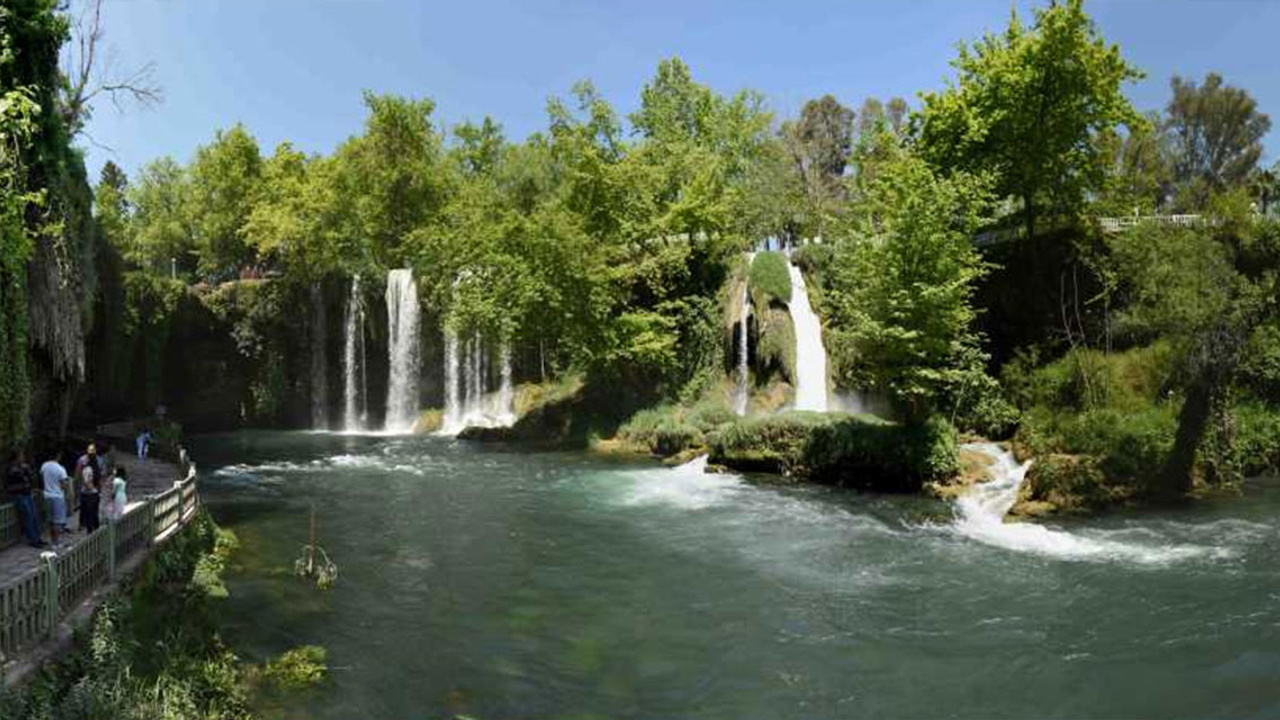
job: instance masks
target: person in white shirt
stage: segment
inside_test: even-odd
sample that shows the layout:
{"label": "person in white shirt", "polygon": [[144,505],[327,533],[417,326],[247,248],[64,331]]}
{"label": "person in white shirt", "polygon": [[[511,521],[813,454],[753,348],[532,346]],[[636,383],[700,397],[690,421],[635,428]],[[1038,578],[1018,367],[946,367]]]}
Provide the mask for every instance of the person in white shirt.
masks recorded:
{"label": "person in white shirt", "polygon": [[66,496],[63,485],[69,481],[69,477],[65,469],[57,460],[57,451],[50,454],[49,459],[41,466],[40,471],[43,487],[43,496],[50,509],[50,539],[55,546],[58,541],[59,534],[65,531],[67,520],[67,511]]}
{"label": "person in white shirt", "polygon": [[119,521],[123,516],[126,510],[128,502],[127,497],[127,473],[125,467],[116,467],[111,486],[112,494],[111,500],[108,506],[108,517],[111,522]]}

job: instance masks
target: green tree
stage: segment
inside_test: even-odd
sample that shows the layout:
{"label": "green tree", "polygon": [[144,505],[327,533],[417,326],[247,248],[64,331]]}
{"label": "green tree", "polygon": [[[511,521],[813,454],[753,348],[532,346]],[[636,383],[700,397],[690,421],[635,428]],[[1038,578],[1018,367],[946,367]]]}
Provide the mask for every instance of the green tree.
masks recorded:
{"label": "green tree", "polygon": [[961,172],[945,176],[932,169],[928,163],[900,149],[886,129],[879,142],[891,149],[851,211],[851,227],[837,244],[824,303],[829,310],[832,335],[830,345],[837,349],[837,363],[843,386],[886,390],[914,421],[936,412],[945,401],[955,401],[975,379],[985,381],[980,340],[972,325],[976,314],[972,301],[975,283],[987,270],[972,244],[972,233],[988,220],[991,180]]}
{"label": "green tree", "polygon": [[211,144],[199,148],[189,169],[187,190],[184,196],[198,256],[198,268],[201,273],[225,279],[254,260],[252,249],[243,235],[244,226],[256,198],[261,180],[262,161],[257,142],[240,123],[227,131],[219,130]]}
{"label": "green tree", "polygon": [[1123,59],[1117,46],[1106,44],[1083,9],[1081,0],[1069,0],[1036,10],[1033,26],[1025,27],[1014,14],[1004,34],[990,35],[971,45],[961,45],[959,57],[952,63],[959,75],[946,91],[924,94],[919,123],[919,146],[925,158],[939,171],[991,172],[995,177],[997,194],[1016,197],[1021,203],[1021,218],[1030,236],[1042,215],[1075,217],[1090,194],[1102,189],[1109,160],[1092,138],[1121,124],[1132,126],[1142,121],[1122,92],[1123,84],[1141,77],[1140,72]]}
{"label": "green tree", "polygon": [[[1174,344],[1180,359],[1179,377],[1183,398],[1175,444],[1161,472],[1161,491],[1177,495],[1191,488],[1193,468],[1207,433],[1215,429],[1229,429],[1229,415],[1243,351],[1254,334],[1267,327],[1280,312],[1280,222],[1252,220],[1247,195],[1239,191],[1218,197],[1210,207],[1216,223],[1198,228],[1169,228],[1145,224],[1109,239],[1111,265],[1119,282],[1117,329],[1122,333],[1138,337],[1162,336]],[[1214,462],[1219,476],[1228,475],[1217,458]]]}
{"label": "green tree", "polygon": [[1260,169],[1252,173],[1249,182],[1250,190],[1257,203],[1258,211],[1265,216],[1270,215],[1280,204],[1280,161],[1279,161],[1269,169],[1264,170]]}
{"label": "green tree", "polygon": [[798,183],[803,193],[801,200],[808,217],[802,232],[822,236],[826,218],[839,213],[844,201],[843,177],[853,146],[854,112],[841,104],[830,94],[819,99],[807,101],[801,109],[800,118],[795,122],[784,123],[781,130],[785,146],[789,151]]}
{"label": "green tree", "polygon": [[1105,184],[1099,196],[1097,211],[1105,215],[1126,215],[1134,213],[1151,213],[1164,204],[1172,188],[1172,172],[1164,135],[1158,131],[1159,118],[1153,114],[1147,117],[1146,122],[1134,125],[1126,132],[1106,131],[1099,133],[1096,139],[1099,149],[1110,161]]}
{"label": "green tree", "polygon": [[132,208],[131,231],[120,238],[126,243],[120,248],[125,258],[137,267],[157,273],[169,272],[172,263],[180,272],[187,273],[195,270],[197,257],[188,197],[189,185],[186,171],[170,158],[164,157],[153,161],[142,168],[135,183],[127,190],[127,202]]}
{"label": "green tree", "polygon": [[406,261],[400,246],[409,234],[424,225],[437,220],[449,194],[449,177],[442,171],[443,143],[430,118],[436,105],[430,99],[414,99],[365,92],[364,99],[368,111],[363,134],[346,141],[337,152],[337,186],[340,197],[352,205],[354,226],[350,228],[351,236],[363,238],[372,261],[384,267],[400,266]]}
{"label": "green tree", "polygon": [[468,172],[474,174],[493,173],[501,159],[505,146],[501,125],[486,116],[480,126],[468,122],[457,125],[453,131],[459,142],[458,153],[463,168]]}
{"label": "green tree", "polygon": [[1204,209],[1211,193],[1242,185],[1256,167],[1262,153],[1262,140],[1272,126],[1269,117],[1258,111],[1256,100],[1245,90],[1226,84],[1220,75],[1210,72],[1201,84],[1175,76],[1171,81],[1172,96],[1167,106],[1165,128],[1171,139],[1174,179],[1178,187],[1180,206],[1191,209]]}
{"label": "green tree", "polygon": [[108,161],[102,168],[99,182],[94,191],[94,207],[100,233],[105,241],[122,251],[129,245],[128,237],[131,209],[128,197],[129,185],[126,174],[113,161]]}
{"label": "green tree", "polygon": [[286,142],[279,145],[273,155],[264,162],[256,201],[245,221],[243,235],[264,263],[283,269],[285,278],[309,285],[340,269],[357,272],[364,268],[366,256],[360,238],[348,232],[353,224],[349,207],[338,191],[335,163],[331,158],[305,156]]}

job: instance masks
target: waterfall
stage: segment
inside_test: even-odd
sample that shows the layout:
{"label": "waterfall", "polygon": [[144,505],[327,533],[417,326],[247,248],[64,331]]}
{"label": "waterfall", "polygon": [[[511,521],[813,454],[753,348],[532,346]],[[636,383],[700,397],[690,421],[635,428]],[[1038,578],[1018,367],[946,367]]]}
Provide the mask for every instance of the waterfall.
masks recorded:
{"label": "waterfall", "polygon": [[472,419],[483,417],[482,398],[485,387],[483,367],[485,358],[483,344],[477,333],[470,341],[470,351],[468,360],[467,385],[464,416]]}
{"label": "waterfall", "polygon": [[312,429],[325,430],[328,426],[328,400],[326,330],[327,320],[322,287],[318,282],[310,286],[311,311],[310,354],[311,424]]}
{"label": "waterfall", "polygon": [[791,298],[788,304],[796,338],[795,409],[823,412],[828,411],[827,370],[827,355],[823,344],[821,322],[810,306],[803,276],[798,266],[788,263],[791,285]]}
{"label": "waterfall", "polygon": [[410,269],[394,269],[388,273],[386,295],[388,322],[389,377],[385,429],[400,432],[410,432],[416,422],[418,413],[419,361],[419,326],[420,310],[415,282]]}
{"label": "waterfall", "polygon": [[515,420],[513,407],[514,395],[510,347],[505,342],[500,348],[500,385],[496,392],[490,394],[488,387],[491,359],[483,337],[476,333],[466,340],[460,340],[456,332],[446,329],[445,386],[445,406],[441,434],[456,435],[468,426],[487,427],[509,427]]}
{"label": "waterfall", "polygon": [[497,399],[497,407],[496,416],[503,425],[511,425],[514,421],[514,400],[513,377],[511,355],[511,350],[509,342],[504,341],[501,346],[500,354],[501,370],[500,386]]}
{"label": "waterfall", "polygon": [[442,431],[448,434],[455,434],[463,428],[462,415],[459,367],[459,342],[456,332],[446,327],[445,332],[445,404]]}
{"label": "waterfall", "polygon": [[360,279],[357,274],[352,280],[344,314],[344,335],[343,358],[344,382],[344,403],[343,430],[350,432],[364,430],[364,420],[361,402],[365,396],[362,392],[363,387],[364,311],[360,296]]}

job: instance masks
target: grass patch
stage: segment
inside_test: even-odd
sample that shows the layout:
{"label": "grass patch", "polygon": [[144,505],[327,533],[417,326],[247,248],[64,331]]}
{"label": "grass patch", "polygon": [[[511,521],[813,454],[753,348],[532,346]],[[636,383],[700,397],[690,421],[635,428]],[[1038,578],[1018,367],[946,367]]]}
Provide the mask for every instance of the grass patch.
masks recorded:
{"label": "grass patch", "polygon": [[749,288],[756,297],[756,307],[766,307],[773,299],[787,304],[791,298],[791,284],[787,257],[779,252],[760,252],[755,255],[749,274]]}
{"label": "grass patch", "polygon": [[[1173,444],[1180,399],[1166,397],[1175,368],[1170,347],[1163,342],[1108,355],[1094,350],[1077,350],[1036,369],[1035,355],[1024,355],[1009,364],[1003,375],[1006,388],[1023,413],[1015,439],[1020,454],[1046,458],[1053,456],[1087,456],[1090,460],[1061,461],[1036,471],[1044,488],[1051,488],[1065,507],[1095,507],[1113,497],[1128,497],[1151,489],[1166,456]],[[1048,489],[1039,494],[1048,498]],[[1100,487],[1085,487],[1092,482]]]}

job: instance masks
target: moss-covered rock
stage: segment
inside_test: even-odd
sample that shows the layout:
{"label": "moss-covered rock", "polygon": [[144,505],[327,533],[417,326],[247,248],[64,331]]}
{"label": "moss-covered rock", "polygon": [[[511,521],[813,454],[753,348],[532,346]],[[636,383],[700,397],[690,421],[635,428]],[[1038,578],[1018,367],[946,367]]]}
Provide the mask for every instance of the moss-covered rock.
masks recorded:
{"label": "moss-covered rock", "polygon": [[960,472],[951,477],[925,483],[923,490],[931,496],[945,500],[953,500],[966,492],[974,485],[991,480],[990,470],[995,461],[990,455],[961,447],[959,454]]}
{"label": "moss-covered rock", "polygon": [[1103,460],[1094,456],[1055,454],[1037,458],[1029,469],[1018,500],[1010,514],[1017,516],[1036,516],[1058,512],[1069,513],[1088,512],[1129,501],[1135,494],[1134,486],[1112,482],[1108,479]]}
{"label": "moss-covered rock", "polygon": [[436,432],[442,428],[444,415],[443,410],[436,408],[432,408],[421,411],[414,425],[413,432],[417,434],[428,434]]}
{"label": "moss-covered rock", "polygon": [[780,415],[742,420],[723,427],[710,440],[710,462],[739,470],[769,472],[803,477],[816,482],[880,491],[899,492],[917,492],[925,482],[936,481],[955,475],[959,471],[958,444],[954,430],[944,421],[936,420],[914,425],[891,423],[872,416],[791,412]]}
{"label": "moss-covered rock", "polygon": [[758,382],[769,382],[772,378],[794,379],[796,363],[795,356],[796,342],[794,328],[788,310],[771,307],[757,312],[758,337],[753,365],[754,374]]}

